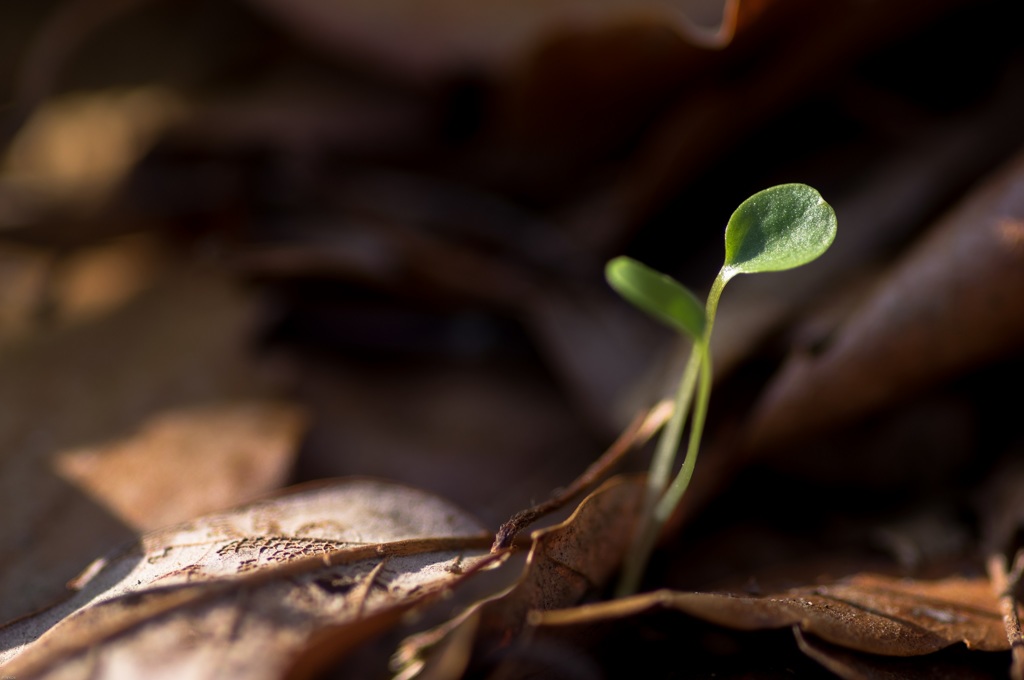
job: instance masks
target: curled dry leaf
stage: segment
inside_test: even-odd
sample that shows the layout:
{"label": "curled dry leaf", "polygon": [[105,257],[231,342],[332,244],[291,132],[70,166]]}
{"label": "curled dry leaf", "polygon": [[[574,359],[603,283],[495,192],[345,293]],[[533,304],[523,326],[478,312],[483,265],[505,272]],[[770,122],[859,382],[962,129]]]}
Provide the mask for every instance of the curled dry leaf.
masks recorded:
{"label": "curled dry leaf", "polygon": [[750,445],[758,449],[777,446],[789,440],[853,421],[925,387],[1024,347],[1024,315],[1020,314],[1020,301],[1024,293],[1024,155],[1020,155],[933,228],[926,239],[911,251],[884,280],[877,292],[847,320],[821,353],[795,355],[768,387],[757,406],[748,437]]}
{"label": "curled dry leaf", "polygon": [[63,604],[0,629],[2,673],[19,677],[105,677],[117,674],[131,676],[277,678],[285,672],[312,638],[332,628],[338,654],[389,625],[414,605],[452,585],[477,564],[495,559],[486,555],[490,537],[477,521],[443,500],[413,488],[369,479],[349,479],[305,486],[284,495],[146,535],[137,543],[96,563],[80,580],[78,592]]}
{"label": "curled dry leaf", "polygon": [[959,643],[973,650],[996,651],[1008,648],[997,603],[987,579],[954,577],[935,581],[921,581],[868,574],[863,574],[832,584],[802,587],[762,597],[747,597],[718,593],[690,593],[662,590],[609,602],[537,614],[538,626],[588,625],[604,620],[627,617],[656,608],[675,610],[722,626],[739,630],[756,630],[794,626],[827,642],[857,651],[888,656],[915,656],[929,654]]}
{"label": "curled dry leaf", "polygon": [[494,651],[492,645],[505,646],[531,624],[536,613],[578,603],[587,593],[603,586],[618,568],[628,547],[644,491],[643,480],[639,478],[615,477],[584,499],[569,518],[556,526],[536,531],[531,535],[531,547],[524,570],[517,582],[505,591],[472,606],[456,618],[437,628],[407,639],[395,657],[404,669],[400,677],[414,677],[426,668],[440,658],[445,657],[445,664],[468,665],[471,645],[466,644],[466,635],[472,635],[483,654]]}

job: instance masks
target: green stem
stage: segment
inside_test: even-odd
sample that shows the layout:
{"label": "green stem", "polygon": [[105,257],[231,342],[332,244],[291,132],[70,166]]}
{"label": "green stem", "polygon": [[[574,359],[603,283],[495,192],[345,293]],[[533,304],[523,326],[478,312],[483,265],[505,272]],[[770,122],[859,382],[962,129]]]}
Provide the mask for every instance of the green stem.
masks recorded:
{"label": "green stem", "polygon": [[[714,318],[722,291],[729,278],[724,268],[716,278],[709,293],[706,305],[707,324],[703,335],[692,347],[690,358],[682,376],[672,419],[662,433],[652,464],[643,511],[639,519],[639,530],[625,562],[616,593],[617,597],[632,595],[639,588],[646,566],[660,532],[681,499],[692,477],[700,445],[709,402],[712,379],[712,367],[709,344]],[[680,441],[682,428],[696,388],[697,393],[687,450],[680,471],[666,491],[667,478]]]}
{"label": "green stem", "polygon": [[700,358],[695,345],[691,351],[688,361],[681,378],[673,408],[673,414],[659,438],[658,444],[652,459],[651,469],[647,482],[647,497],[650,510],[668,487],[672,468],[678,451],[683,425],[686,419],[695,389],[700,369]]}
{"label": "green stem", "polygon": [[706,304],[706,325],[704,331],[703,338],[710,353],[710,339],[719,301],[723,290],[727,282],[736,274],[731,268],[723,267],[719,272],[715,279],[709,292]]}
{"label": "green stem", "polygon": [[696,344],[691,349],[691,354],[681,378],[671,418],[660,435],[657,447],[652,460],[651,471],[648,476],[644,504],[638,519],[638,529],[626,558],[615,595],[621,597],[635,593],[639,586],[649,557],[655,543],[660,526],[654,519],[655,508],[668,487],[671,471],[679,446],[683,427],[696,386],[701,364]]}
{"label": "green stem", "polygon": [[666,492],[660,499],[653,512],[652,519],[660,529],[668,520],[681,500],[691,480],[699,451],[710,395],[712,369],[709,349],[704,345],[702,353],[700,381],[697,399],[695,406],[687,451],[679,472]]}
{"label": "green stem", "polygon": [[707,323],[704,334],[700,342],[694,344],[694,354],[699,356],[701,371],[697,399],[694,409],[687,451],[679,472],[669,488],[660,499],[652,515],[652,520],[660,528],[668,520],[682,498],[691,480],[698,456],[709,403],[712,380],[712,367],[710,347],[710,339],[719,300],[728,278],[723,270],[716,278],[709,293],[706,305]]}

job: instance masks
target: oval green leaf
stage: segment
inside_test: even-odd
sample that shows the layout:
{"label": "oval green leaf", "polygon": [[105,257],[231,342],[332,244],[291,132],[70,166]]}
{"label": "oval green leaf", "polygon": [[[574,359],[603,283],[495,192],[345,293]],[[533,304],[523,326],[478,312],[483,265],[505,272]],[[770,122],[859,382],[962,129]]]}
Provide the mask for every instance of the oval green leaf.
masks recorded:
{"label": "oval green leaf", "polygon": [[725,261],[721,274],[727,279],[738,273],[753,273],[788,270],[813,261],[826,251],[835,238],[837,225],[834,211],[815,189],[806,185],[793,183],[775,186],[755,194],[742,203],[731,216],[725,232]]}
{"label": "oval green leaf", "polygon": [[620,256],[608,262],[605,273],[609,285],[625,299],[661,322],[688,335],[695,340],[702,336],[706,325],[705,308],[691,291],[674,279],[628,257]]}

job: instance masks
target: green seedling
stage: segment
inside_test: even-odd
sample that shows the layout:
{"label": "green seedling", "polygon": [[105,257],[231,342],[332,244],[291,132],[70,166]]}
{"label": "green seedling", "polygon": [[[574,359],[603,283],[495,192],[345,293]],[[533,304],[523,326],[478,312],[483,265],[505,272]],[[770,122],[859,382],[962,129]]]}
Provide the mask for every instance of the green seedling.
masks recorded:
{"label": "green seedling", "polygon": [[[617,594],[621,596],[635,593],[659,533],[677,506],[690,482],[699,450],[712,385],[712,367],[709,343],[721,292],[735,275],[788,270],[813,261],[826,251],[835,238],[837,224],[834,212],[815,189],[802,184],[784,184],[758,192],[742,203],[731,216],[725,231],[725,259],[703,306],[695,295],[680,283],[628,257],[618,257],[607,263],[606,276],[609,285],[629,302],[680,333],[692,342],[690,356],[682,374],[671,417],[661,434],[652,459],[642,516],[632,549],[625,562]],[[687,449],[678,473],[669,483],[684,427],[690,417]]]}

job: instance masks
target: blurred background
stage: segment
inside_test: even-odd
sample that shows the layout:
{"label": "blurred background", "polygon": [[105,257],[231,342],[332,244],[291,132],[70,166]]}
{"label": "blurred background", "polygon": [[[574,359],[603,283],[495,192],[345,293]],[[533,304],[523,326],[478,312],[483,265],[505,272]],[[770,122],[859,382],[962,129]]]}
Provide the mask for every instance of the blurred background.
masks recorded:
{"label": "blurred background", "polygon": [[[839,236],[826,257],[797,272],[734,281],[723,298],[715,339],[716,381],[706,446],[685,520],[727,493],[715,521],[723,552],[683,570],[669,560],[660,576],[696,587],[716,578],[821,542],[822,522],[836,544],[874,550],[915,566],[974,549],[981,537],[1008,541],[1016,525],[1003,506],[987,524],[974,500],[996,466],[1021,447],[1018,420],[1021,367],[1022,175],[1016,155],[1024,139],[1024,5],[1017,1],[549,0],[543,3],[451,0],[5,0],[0,8],[0,517],[0,547],[17,558],[0,572],[4,619],[45,602],[92,558],[141,531],[233,504],[291,483],[344,475],[373,475],[403,481],[453,499],[493,526],[579,475],[635,414],[672,390],[686,347],[610,293],[602,278],[606,259],[631,254],[703,293],[721,264],[723,226],[742,199],[775,183],[802,182],[816,187],[838,212]],[[930,526],[885,533],[852,527],[863,514]],[[981,232],[1004,224],[999,243],[975,247],[935,234]],[[795,531],[801,539],[767,546],[763,528],[748,527],[752,507],[775,532]],[[955,211],[997,172],[1004,178],[966,217]],[[634,455],[623,468],[644,469],[645,459]],[[932,549],[937,536],[960,537]]]}

